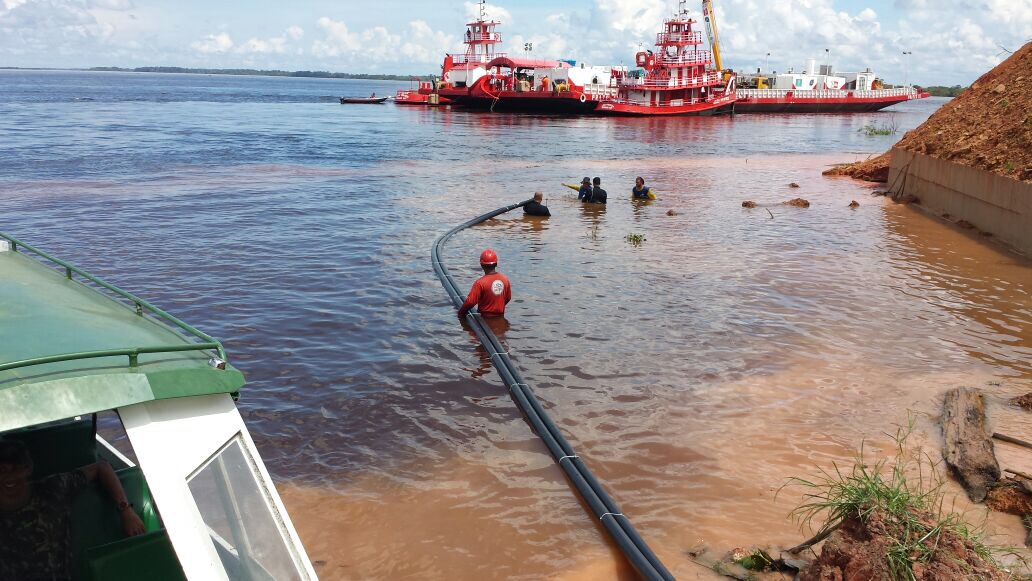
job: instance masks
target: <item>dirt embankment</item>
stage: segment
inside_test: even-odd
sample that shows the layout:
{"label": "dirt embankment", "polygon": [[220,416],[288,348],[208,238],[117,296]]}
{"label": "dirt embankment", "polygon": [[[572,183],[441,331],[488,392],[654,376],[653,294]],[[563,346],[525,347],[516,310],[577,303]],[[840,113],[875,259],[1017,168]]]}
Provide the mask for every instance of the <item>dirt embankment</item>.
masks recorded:
{"label": "dirt embankment", "polygon": [[1032,43],[1027,43],[999,65],[981,77],[967,89],[935,113],[922,125],[906,134],[896,147],[1011,177],[1019,180],[1032,182]]}
{"label": "dirt embankment", "polygon": [[[1032,43],[1027,43],[999,65],[984,75],[959,95],[937,111],[919,127],[906,133],[896,147],[1032,183]],[[833,176],[841,175],[874,182],[888,182],[889,153],[874,158],[829,169],[823,174]]]}
{"label": "dirt embankment", "polygon": [[823,172],[823,175],[830,176],[846,176],[866,181],[886,183],[888,181],[890,158],[890,154],[886,153],[879,156],[862,161],[837,166]]}

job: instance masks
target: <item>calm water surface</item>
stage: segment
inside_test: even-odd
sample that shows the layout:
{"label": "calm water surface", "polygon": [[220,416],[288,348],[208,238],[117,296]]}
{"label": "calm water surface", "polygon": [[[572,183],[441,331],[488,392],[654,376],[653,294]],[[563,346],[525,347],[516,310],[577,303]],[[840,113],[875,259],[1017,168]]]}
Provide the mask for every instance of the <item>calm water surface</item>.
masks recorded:
{"label": "calm water surface", "polygon": [[[875,114],[655,119],[520,117],[394,106],[340,106],[336,96],[392,93],[407,83],[187,75],[0,71],[0,227],[140,294],[222,340],[250,381],[241,398],[242,411],[324,579],[410,578],[611,578],[628,574],[512,403],[472,336],[462,329],[429,265],[429,245],[438,234],[469,217],[543,191],[554,215],[547,221],[508,215],[455,237],[445,255],[457,277],[471,284],[480,250],[493,246],[515,288],[504,339],[546,407],[647,539],[681,579],[708,576],[684,552],[702,544],[718,555],[735,546],[795,543],[804,535],[786,515],[799,500],[799,491],[774,492],[789,478],[851,461],[862,440],[873,457],[891,452],[884,432],[916,413],[919,443],[938,446],[934,417],[943,390],[965,384],[987,389],[993,421],[1014,435],[1032,437],[1032,422],[1004,405],[1005,398],[1032,390],[1032,264],[984,239],[870,195],[871,189],[853,181],[820,177],[823,167],[883,151],[902,135],[868,138],[857,130],[869,123],[913,128],[945,101],[931,99]],[[562,184],[600,175],[612,201],[606,209],[582,207]],[[995,515],[987,523],[999,543],[1017,545],[1022,538],[1017,518]],[[626,198],[637,174],[661,194],[651,206],[634,205]],[[799,195],[810,200],[811,208],[742,209],[742,199],[773,205]],[[1000,448],[1003,466],[1032,471],[1028,455]],[[624,242],[629,232],[646,235],[640,248]]]}

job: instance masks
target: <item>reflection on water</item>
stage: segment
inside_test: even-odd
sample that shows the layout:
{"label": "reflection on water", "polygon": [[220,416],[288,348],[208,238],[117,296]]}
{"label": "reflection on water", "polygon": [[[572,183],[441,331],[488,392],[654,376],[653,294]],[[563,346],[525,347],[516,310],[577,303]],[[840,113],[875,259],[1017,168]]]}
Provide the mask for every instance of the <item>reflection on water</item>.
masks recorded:
{"label": "reflection on water", "polygon": [[[983,387],[990,395],[990,417],[1014,436],[1032,438],[1032,421],[1002,404],[1005,398],[1032,390],[1032,268],[1027,260],[908,208],[872,196],[862,184],[818,177],[824,166],[885,149],[896,138],[866,138],[855,129],[895,114],[903,130],[915,126],[942,101],[918,102],[884,114],[651,119],[520,117],[386,106],[357,110],[309,98],[313,94],[385,92],[378,86],[235,79],[232,84],[149,76],[110,87],[89,76],[0,72],[8,82],[0,99],[0,227],[108,278],[220,338],[250,381],[241,398],[242,411],[324,578],[612,578],[627,572],[511,401],[474,338],[462,328],[427,259],[432,240],[453,225],[542,190],[553,216],[545,220],[509,214],[455,236],[444,255],[461,287],[480,275],[477,257],[484,247],[494,247],[515,291],[503,337],[510,354],[573,445],[679,579],[706,575],[683,552],[703,542],[720,552],[734,546],[795,543],[802,535],[786,515],[799,499],[798,491],[775,492],[790,477],[849,462],[862,440],[873,457],[892,452],[884,433],[916,410],[920,441],[934,451],[939,437],[934,421],[943,390],[962,385]],[[609,206],[585,206],[563,185],[598,174],[611,193]],[[1001,544],[1021,543],[1018,519],[996,514],[989,521]],[[652,204],[631,203],[628,192],[639,174],[660,194]],[[1000,447],[1004,466],[1032,473],[1029,456]],[[800,195],[813,204],[807,209],[775,205]],[[162,82],[190,98],[158,98]],[[633,231],[647,238],[638,248],[624,240]],[[774,206],[745,210],[742,199]]]}

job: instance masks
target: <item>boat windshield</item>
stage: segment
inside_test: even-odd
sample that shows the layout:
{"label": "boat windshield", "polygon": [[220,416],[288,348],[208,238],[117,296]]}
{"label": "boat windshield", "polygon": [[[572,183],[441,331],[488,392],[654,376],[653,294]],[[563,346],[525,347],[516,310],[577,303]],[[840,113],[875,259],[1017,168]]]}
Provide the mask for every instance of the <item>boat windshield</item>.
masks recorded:
{"label": "boat windshield", "polygon": [[249,580],[293,580],[302,578],[290,553],[287,533],[275,518],[271,501],[260,484],[258,476],[238,434],[189,479],[189,488],[209,529],[217,551],[230,579]]}

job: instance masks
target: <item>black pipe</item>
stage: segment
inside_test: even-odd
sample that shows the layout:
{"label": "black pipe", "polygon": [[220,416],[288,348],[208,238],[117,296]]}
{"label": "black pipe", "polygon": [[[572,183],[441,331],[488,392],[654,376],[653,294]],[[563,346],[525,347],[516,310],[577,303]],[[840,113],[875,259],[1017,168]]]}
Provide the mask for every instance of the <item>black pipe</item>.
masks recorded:
{"label": "black pipe", "polygon": [[[542,407],[518,369],[511,360],[498,339],[478,314],[471,311],[466,316],[466,320],[489,355],[494,366],[517,404],[567,477],[634,568],[644,579],[670,581],[674,578],[620,510],[618,506],[580,458]],[[483,214],[448,231],[436,240],[431,249],[432,265],[454,306],[460,307],[464,299],[456,282],[441,259],[441,248],[448,239],[459,231],[525,205],[528,202],[520,202]]]}

